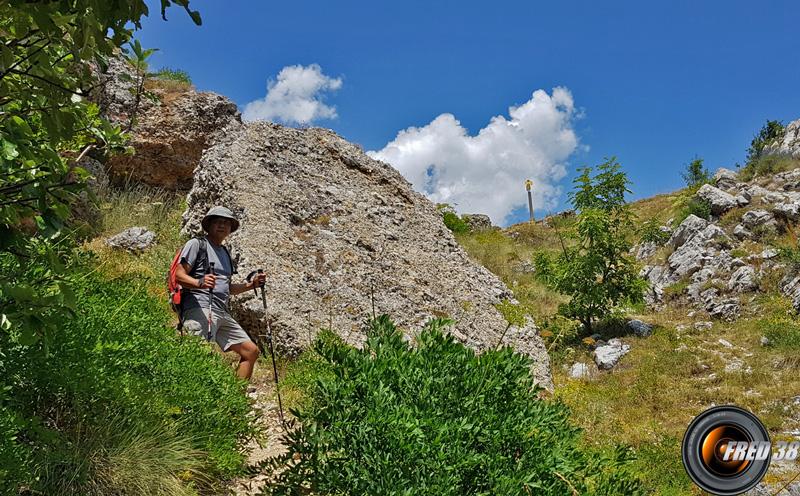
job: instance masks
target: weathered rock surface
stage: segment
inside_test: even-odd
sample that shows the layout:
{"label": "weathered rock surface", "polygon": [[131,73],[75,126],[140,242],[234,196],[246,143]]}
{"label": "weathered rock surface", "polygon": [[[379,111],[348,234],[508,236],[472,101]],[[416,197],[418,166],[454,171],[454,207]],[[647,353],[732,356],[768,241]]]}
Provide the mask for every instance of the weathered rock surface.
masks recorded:
{"label": "weathered rock surface", "polygon": [[647,337],[651,335],[653,330],[653,326],[638,319],[632,319],[626,323],[626,327],[634,334],[639,337]]}
{"label": "weathered rock surface", "polygon": [[726,191],[735,188],[737,185],[737,177],[735,172],[725,168],[719,168],[715,173],[712,179],[715,186],[720,189]]}
{"label": "weathered rock surface", "polygon": [[617,338],[613,338],[606,344],[597,347],[593,353],[595,362],[600,369],[608,370],[614,367],[624,355],[630,351],[630,345],[624,343]]}
{"label": "weathered rock surface", "polygon": [[[167,189],[190,189],[192,182],[192,174],[199,161],[204,149],[217,140],[218,135],[241,126],[241,118],[235,103],[216,93],[198,92],[191,89],[170,94],[155,87],[152,92],[160,99],[156,103],[145,97],[141,98],[128,144],[135,149],[134,155],[119,154],[112,157],[106,165],[109,175],[116,181],[131,179]],[[105,115],[113,122],[126,129],[134,112],[135,101],[130,89],[134,83],[125,81],[118,76],[123,73],[135,78],[135,74],[129,64],[117,59],[112,59],[108,73],[101,78],[105,83],[96,97]]]}
{"label": "weathered rock surface", "polygon": [[[479,351],[495,348],[499,344],[509,345],[534,360],[533,375],[544,387],[552,388],[548,357],[534,323],[507,328],[507,322],[494,306],[505,299],[514,301],[512,292],[494,275],[471,260],[444,225],[434,205],[416,191],[395,169],[364,154],[362,150],[326,129],[294,129],[261,122],[232,127],[204,154],[195,172],[194,185],[187,198],[184,233],[198,232],[200,219],[211,205],[222,204],[235,211],[243,226],[228,239],[242,275],[259,267],[266,270],[268,312],[277,346],[289,354],[307,347],[321,327],[330,327],[347,342],[358,345],[364,342],[363,322],[374,313],[390,315],[402,331],[412,336],[430,317],[447,315],[456,322],[450,331],[455,338]],[[245,328],[257,335],[267,332],[261,301],[250,292],[232,298],[232,310]]]}
{"label": "weathered rock surface", "polygon": [[779,155],[788,156],[794,158],[800,158],[800,120],[795,120],[786,126],[784,138],[777,143],[766,146],[762,152],[766,155]]}
{"label": "weathered rock surface", "polygon": [[143,227],[133,227],[123,231],[118,234],[111,237],[106,240],[106,244],[111,247],[117,249],[123,249],[132,252],[142,252],[154,244],[156,237],[155,233]]}
{"label": "weathered rock surface", "polygon": [[697,197],[706,201],[710,204],[712,213],[716,215],[720,215],[732,208],[739,206],[734,196],[708,184],[704,184],[697,192]]}
{"label": "weathered rock surface", "polygon": [[591,379],[594,374],[594,370],[588,364],[581,362],[575,362],[570,368],[569,373],[569,377],[573,379],[585,379],[583,380]]}
{"label": "weathered rock surface", "polygon": [[465,220],[470,230],[470,231],[477,232],[491,230],[493,227],[491,220],[488,215],[482,214],[466,214],[461,217]]}

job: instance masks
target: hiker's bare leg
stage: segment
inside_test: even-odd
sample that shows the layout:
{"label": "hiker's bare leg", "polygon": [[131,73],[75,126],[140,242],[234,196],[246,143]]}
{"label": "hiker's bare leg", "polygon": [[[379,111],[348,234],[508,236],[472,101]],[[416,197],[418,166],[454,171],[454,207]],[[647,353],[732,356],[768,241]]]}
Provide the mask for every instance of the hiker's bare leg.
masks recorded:
{"label": "hiker's bare leg", "polygon": [[247,342],[231,345],[229,350],[237,353],[240,357],[240,361],[237,370],[237,375],[240,377],[249,381],[252,375],[255,364],[259,355],[258,347],[252,341],[247,341]]}

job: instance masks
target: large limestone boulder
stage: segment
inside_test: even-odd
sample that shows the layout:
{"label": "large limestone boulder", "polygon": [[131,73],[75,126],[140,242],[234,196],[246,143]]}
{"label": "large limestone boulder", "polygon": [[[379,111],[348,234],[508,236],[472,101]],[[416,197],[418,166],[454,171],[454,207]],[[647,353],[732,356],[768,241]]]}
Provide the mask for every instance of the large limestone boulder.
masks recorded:
{"label": "large limestone boulder", "polygon": [[735,188],[737,185],[737,177],[735,172],[731,170],[724,168],[719,168],[715,173],[712,179],[712,181],[716,187],[722,190],[729,190]]}
{"label": "large limestone boulder", "polygon": [[114,123],[125,129],[131,124],[129,144],[136,152],[132,155],[119,154],[110,158],[106,165],[110,177],[118,183],[131,179],[167,189],[189,190],[192,183],[192,174],[205,148],[216,141],[218,135],[226,133],[229,129],[241,126],[241,118],[235,103],[217,93],[197,92],[190,88],[161,88],[157,86],[147,89],[155,98],[141,97],[137,109],[132,88],[137,77],[132,67],[122,59],[111,59],[107,73],[100,76],[102,84],[94,97],[105,115]]}
{"label": "large limestone boulder", "polygon": [[765,147],[763,151],[764,155],[782,155],[791,157],[796,159],[800,159],[800,119],[799,119],[792,122],[786,126],[785,132],[783,140]]}
{"label": "large limestone boulder", "polygon": [[738,206],[738,202],[734,196],[724,191],[709,184],[705,184],[698,190],[696,195],[697,197],[706,201],[710,204],[712,213],[716,215],[720,215],[734,207]]}
{"label": "large limestone boulder", "polygon": [[267,318],[260,300],[252,291],[232,299],[232,312],[253,335],[266,334],[266,318],[270,319],[277,346],[285,353],[295,353],[309,345],[320,328],[331,328],[346,341],[357,346],[364,342],[363,323],[374,313],[388,313],[410,338],[433,316],[447,316],[455,321],[450,331],[455,338],[480,352],[505,344],[534,359],[533,376],[545,387],[552,388],[548,356],[532,320],[521,327],[509,325],[494,305],[514,296],[495,275],[472,261],[445,226],[433,203],[414,191],[411,186],[393,167],[368,157],[361,149],[325,129],[294,129],[257,121],[233,128],[204,154],[197,168],[184,219],[186,233],[198,232],[201,216],[213,204],[228,206],[241,217],[242,227],[228,239],[242,276],[259,267],[267,272]]}

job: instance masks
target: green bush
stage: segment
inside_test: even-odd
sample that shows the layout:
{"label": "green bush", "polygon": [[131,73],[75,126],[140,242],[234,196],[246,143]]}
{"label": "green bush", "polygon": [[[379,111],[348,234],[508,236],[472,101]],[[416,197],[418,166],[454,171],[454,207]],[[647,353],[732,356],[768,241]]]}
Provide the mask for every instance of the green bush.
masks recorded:
{"label": "green bush", "polygon": [[164,80],[180,82],[188,84],[192,83],[191,77],[189,76],[188,72],[178,69],[173,69],[166,67],[164,67],[154,73],[149,74],[149,76],[157,79]]}
{"label": "green bush", "polygon": [[789,157],[777,155],[760,156],[752,160],[739,170],[739,179],[743,181],[749,181],[756,177],[767,176],[793,169],[800,168],[800,160]]}
{"label": "green bush", "polygon": [[673,226],[678,226],[690,215],[696,215],[696,216],[706,220],[710,219],[711,215],[711,204],[706,200],[692,196],[686,201],[673,222]]}
{"label": "green bush", "polygon": [[487,351],[479,356],[441,331],[448,321],[439,319],[431,321],[417,337],[415,347],[408,344],[386,315],[371,321],[363,350],[348,346],[332,333],[321,333],[313,345],[315,350],[330,366],[330,374],[316,379],[308,408],[294,412],[303,424],[287,436],[288,452],[263,464],[276,482],[264,489],[265,494],[402,494],[407,495],[518,494],[561,495],[574,493],[603,495],[640,494],[639,483],[629,472],[630,453],[622,448],[606,456],[580,448],[580,432],[569,423],[568,410],[561,404],[541,399],[529,373],[530,360],[507,348]]}
{"label": "green bush", "polygon": [[[148,293],[143,282],[130,279],[106,280],[84,263],[71,269],[76,305],[76,317],[64,321],[56,334],[32,344],[20,343],[21,333],[13,326],[0,334],[0,449],[0,466],[7,467],[8,456],[21,457],[22,468],[10,473],[0,473],[12,492],[24,486],[44,494],[131,494],[122,488],[138,484],[144,487],[177,487],[175,478],[182,474],[196,485],[211,477],[228,477],[242,472],[244,460],[242,445],[253,433],[244,383],[237,378],[221,356],[195,337],[179,338],[168,324],[169,315],[163,303]],[[0,255],[0,278],[18,267],[7,253]],[[43,268],[31,267],[29,278]],[[8,307],[10,301],[0,298],[0,306]],[[132,473],[130,467],[140,467]]]}
{"label": "green bush", "polygon": [[661,227],[656,219],[650,219],[642,224],[638,231],[640,243],[652,242],[659,246],[663,246],[670,237],[670,233],[661,229]]}
{"label": "green bush", "polygon": [[469,227],[465,220],[456,213],[452,206],[448,204],[437,204],[437,208],[443,217],[444,225],[454,233],[465,233],[469,231]]}
{"label": "green bush", "polygon": [[686,167],[686,171],[681,174],[688,187],[698,187],[709,182],[710,180],[710,175],[708,170],[703,165],[703,159],[698,157],[691,161]]}
{"label": "green bush", "polygon": [[756,159],[761,158],[764,148],[782,139],[785,134],[785,127],[780,121],[774,120],[767,120],[759,131],[752,140],[747,152],[747,165],[753,163]]}

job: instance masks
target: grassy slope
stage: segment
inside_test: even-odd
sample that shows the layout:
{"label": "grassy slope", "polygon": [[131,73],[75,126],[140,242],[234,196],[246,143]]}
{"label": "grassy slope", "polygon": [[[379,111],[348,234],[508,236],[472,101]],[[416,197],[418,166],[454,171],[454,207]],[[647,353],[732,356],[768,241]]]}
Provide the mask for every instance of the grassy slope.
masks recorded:
{"label": "grassy slope", "polygon": [[[549,342],[557,397],[572,409],[574,421],[584,429],[584,442],[601,446],[623,443],[635,447],[639,457],[637,467],[653,494],[701,494],[689,483],[680,460],[680,444],[685,428],[695,415],[713,405],[735,403],[756,412],[769,428],[774,439],[797,427],[797,421],[790,418],[798,412],[792,401],[800,387],[800,360],[796,356],[800,325],[792,318],[790,302],[777,293],[777,280],[762,281],[762,290],[755,298],[751,312],[733,324],[715,322],[710,331],[697,331],[690,325],[697,320],[707,320],[701,312],[694,318],[686,316],[691,309],[672,304],[663,312],[650,312],[642,307],[629,315],[656,324],[654,335],[648,338],[624,337],[633,348],[613,371],[600,373],[594,381],[570,380],[566,368],[576,361],[591,362],[590,350],[573,335],[552,343],[555,336],[548,331],[543,332]],[[514,263],[528,259],[537,250],[557,251],[560,243],[557,230],[538,224],[514,225],[503,232],[458,235],[458,239],[472,257],[503,279],[513,290],[518,299],[546,329],[561,298],[528,275],[513,271]],[[677,216],[681,203],[689,194],[684,190],[636,202],[632,206],[640,222],[654,218],[662,222]],[[768,347],[761,347],[760,339],[764,334],[780,339],[781,343]],[[725,370],[733,357],[743,361],[743,371]],[[746,249],[751,253],[760,252],[765,246],[752,242]],[[560,224],[562,237],[569,228],[567,221]],[[720,344],[720,338],[730,342],[733,349]],[[786,239],[775,239],[772,244],[783,244]],[[680,324],[688,327],[679,331]]]}

